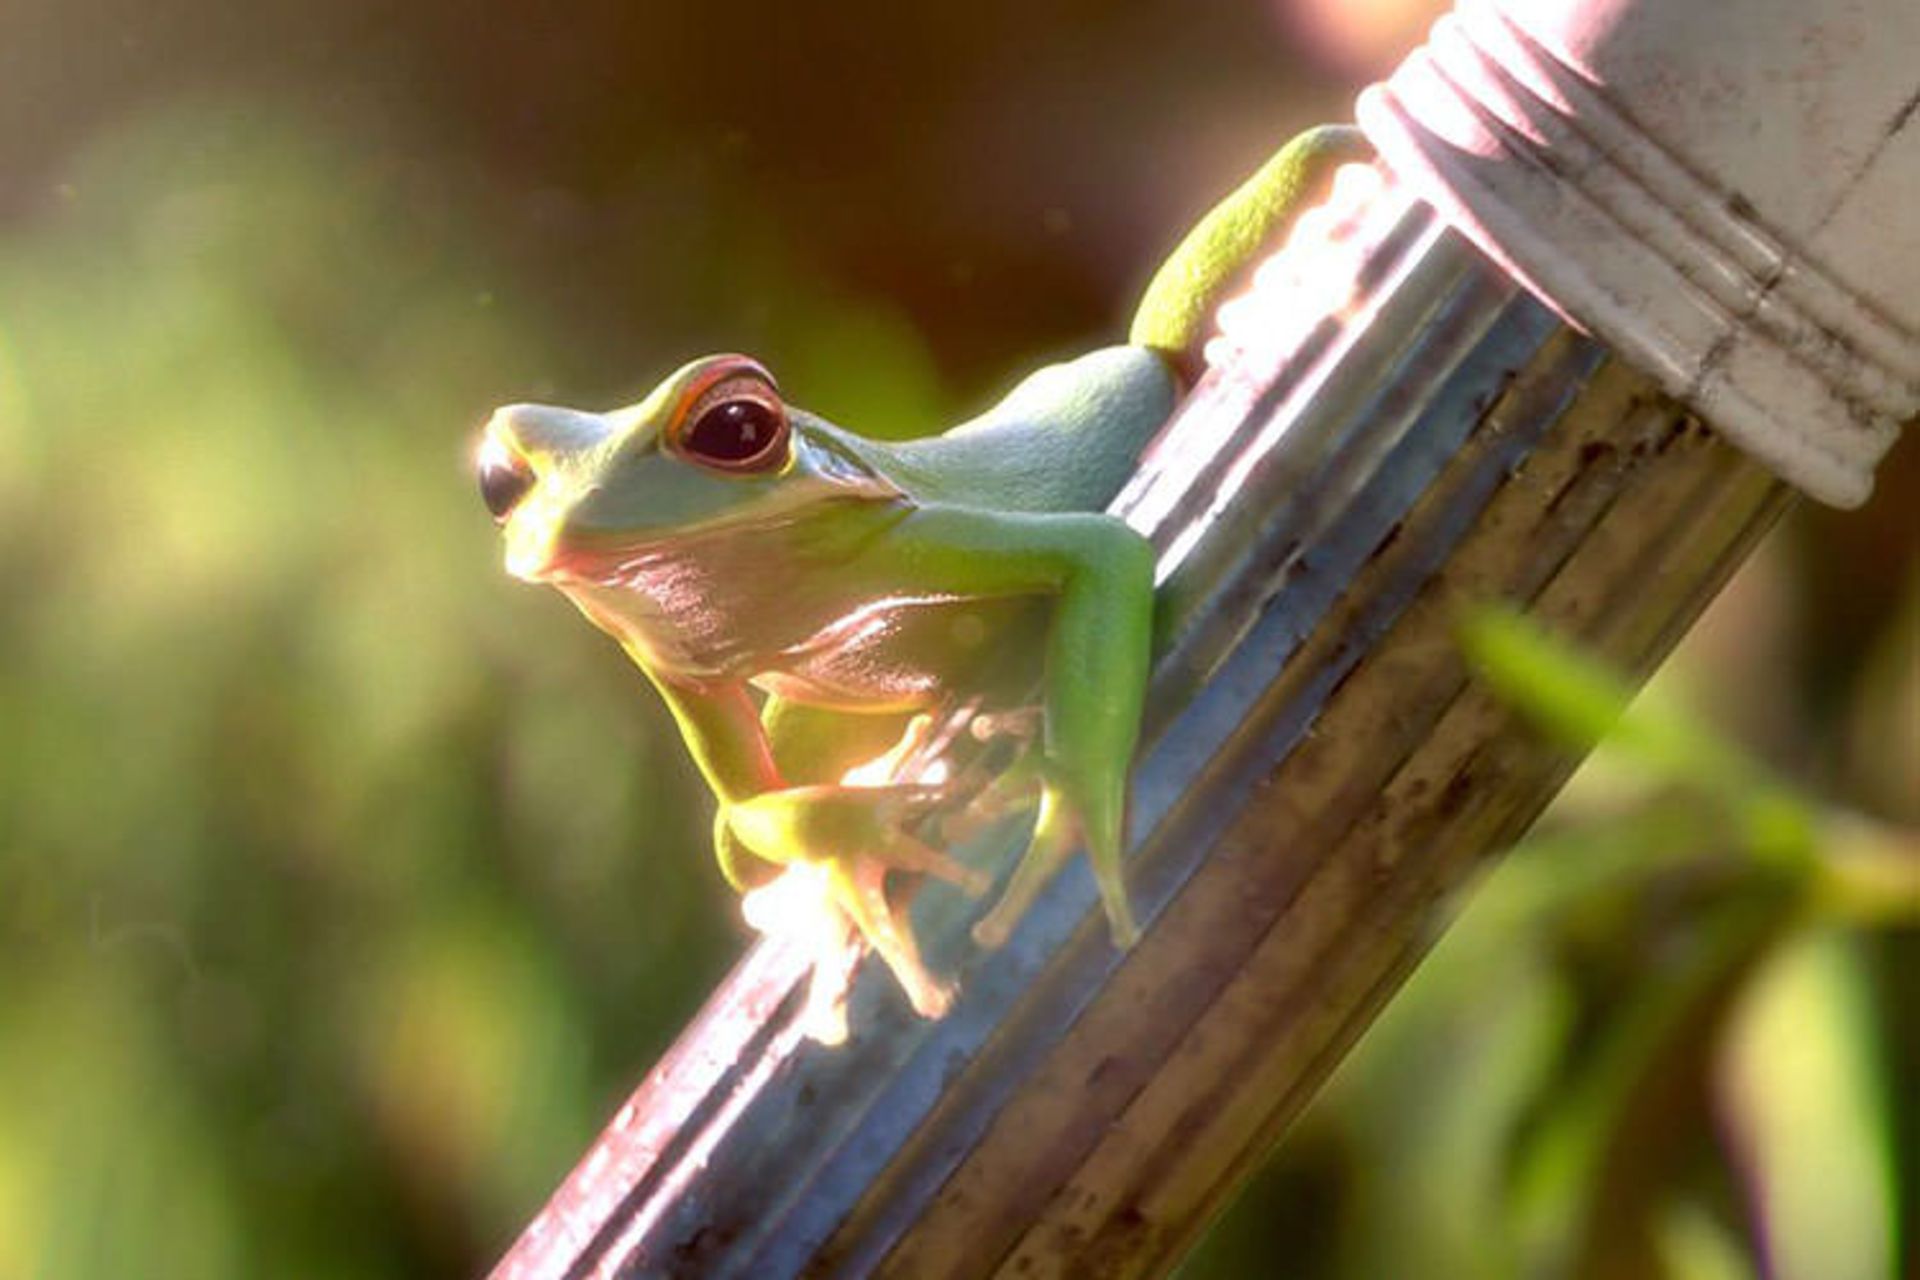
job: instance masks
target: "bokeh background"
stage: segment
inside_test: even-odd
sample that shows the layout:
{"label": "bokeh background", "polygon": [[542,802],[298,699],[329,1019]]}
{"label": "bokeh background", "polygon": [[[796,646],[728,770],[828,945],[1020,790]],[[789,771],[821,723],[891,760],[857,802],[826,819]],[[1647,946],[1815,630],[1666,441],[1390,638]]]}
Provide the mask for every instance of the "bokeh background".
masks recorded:
{"label": "bokeh background", "polygon": [[[16,0],[0,11],[0,1071],[0,1278],[478,1275],[501,1251],[740,950],[745,934],[707,855],[707,799],[640,678],[556,596],[507,581],[466,467],[473,429],[496,402],[624,403],[692,354],[751,350],[808,406],[875,435],[937,430],[1040,361],[1111,339],[1156,260],[1195,214],[1299,126],[1336,117],[1422,33],[1424,0],[989,0],[964,6],[733,4]],[[1771,771],[1817,858],[1837,844],[1897,873],[1858,895],[1808,893],[1789,924],[1729,951],[1715,929],[1769,880],[1767,841],[1740,834],[1743,797],[1692,795],[1685,768],[1630,758],[1588,771],[1537,841],[1493,881],[1267,1173],[1188,1265],[1190,1276],[1633,1275],[1915,1276],[1920,929],[1897,877],[1901,825],[1920,821],[1920,467],[1909,439],[1863,513],[1799,512],[1767,542],[1661,680],[1694,725]]]}

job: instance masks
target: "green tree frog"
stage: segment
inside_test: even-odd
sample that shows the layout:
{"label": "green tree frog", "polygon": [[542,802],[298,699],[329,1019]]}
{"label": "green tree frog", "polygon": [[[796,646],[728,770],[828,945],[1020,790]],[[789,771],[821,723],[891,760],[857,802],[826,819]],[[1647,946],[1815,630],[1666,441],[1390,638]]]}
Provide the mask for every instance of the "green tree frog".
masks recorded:
{"label": "green tree frog", "polygon": [[623,647],[663,697],[718,804],[714,843],[724,875],[743,894],[801,872],[826,923],[815,973],[816,1035],[837,1038],[834,947],[877,950],[918,1012],[939,1017],[952,992],[923,965],[889,873],[932,875],[980,892],[986,877],[922,839],[919,821],[944,800],[944,785],[889,772],[925,734],[931,715],[964,704],[1014,724],[1037,697],[1034,742],[1022,766],[1038,791],[1032,834],[999,899],[973,929],[981,946],[998,946],[1067,856],[1085,846],[1114,943],[1125,948],[1138,934],[1122,875],[1127,784],[1150,659],[1154,556],[1144,537],[1104,512],[1197,365],[1214,306],[1340,164],[1369,154],[1353,129],[1322,128],[1297,137],[1196,227],[1157,274],[1138,309],[1127,343],[1034,372],[986,414],[937,436],[898,444],[870,441],[788,403],[768,369],[744,355],[712,355],[680,367],[637,404],[603,413],[534,405],[510,405],[491,416],[477,455],[481,495],[503,530],[510,573],[554,585]]}

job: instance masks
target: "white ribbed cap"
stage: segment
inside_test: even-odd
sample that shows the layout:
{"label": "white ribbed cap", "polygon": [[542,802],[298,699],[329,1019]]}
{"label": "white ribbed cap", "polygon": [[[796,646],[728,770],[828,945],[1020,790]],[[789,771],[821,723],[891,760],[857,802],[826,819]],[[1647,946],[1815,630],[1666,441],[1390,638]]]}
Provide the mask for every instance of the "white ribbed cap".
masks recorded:
{"label": "white ribbed cap", "polygon": [[1598,335],[1788,481],[1825,503],[1852,507],[1867,498],[1875,465],[1920,406],[1920,1],[1894,0],[1463,0],[1387,81],[1362,93],[1357,118],[1390,165],[1570,319]]}

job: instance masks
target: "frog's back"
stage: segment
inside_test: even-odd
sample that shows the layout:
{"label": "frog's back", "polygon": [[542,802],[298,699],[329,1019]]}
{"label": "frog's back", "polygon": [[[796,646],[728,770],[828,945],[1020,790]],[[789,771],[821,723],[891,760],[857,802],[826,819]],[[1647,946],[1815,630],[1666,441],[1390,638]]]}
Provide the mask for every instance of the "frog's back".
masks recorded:
{"label": "frog's back", "polygon": [[1103,509],[1133,473],[1142,449],[1172,412],[1178,389],[1177,379],[1161,355],[1141,346],[1115,346],[1034,372],[988,412],[939,436],[888,447],[886,467],[917,497],[1009,511],[1044,512]]}

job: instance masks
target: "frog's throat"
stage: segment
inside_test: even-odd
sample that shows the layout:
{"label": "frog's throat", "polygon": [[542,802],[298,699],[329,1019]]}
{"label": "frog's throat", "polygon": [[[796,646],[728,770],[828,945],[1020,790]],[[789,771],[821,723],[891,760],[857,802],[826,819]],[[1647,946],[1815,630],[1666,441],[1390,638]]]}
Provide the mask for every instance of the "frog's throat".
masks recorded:
{"label": "frog's throat", "polygon": [[527,572],[515,571],[519,577],[556,583],[576,581],[598,586],[623,587],[637,571],[664,560],[689,558],[706,546],[725,541],[780,538],[800,524],[819,515],[823,507],[849,504],[894,506],[904,516],[913,503],[904,493],[889,483],[878,478],[856,482],[839,481],[829,484],[803,484],[784,491],[745,519],[736,512],[670,529],[606,530],[557,526],[545,542],[537,563]]}

